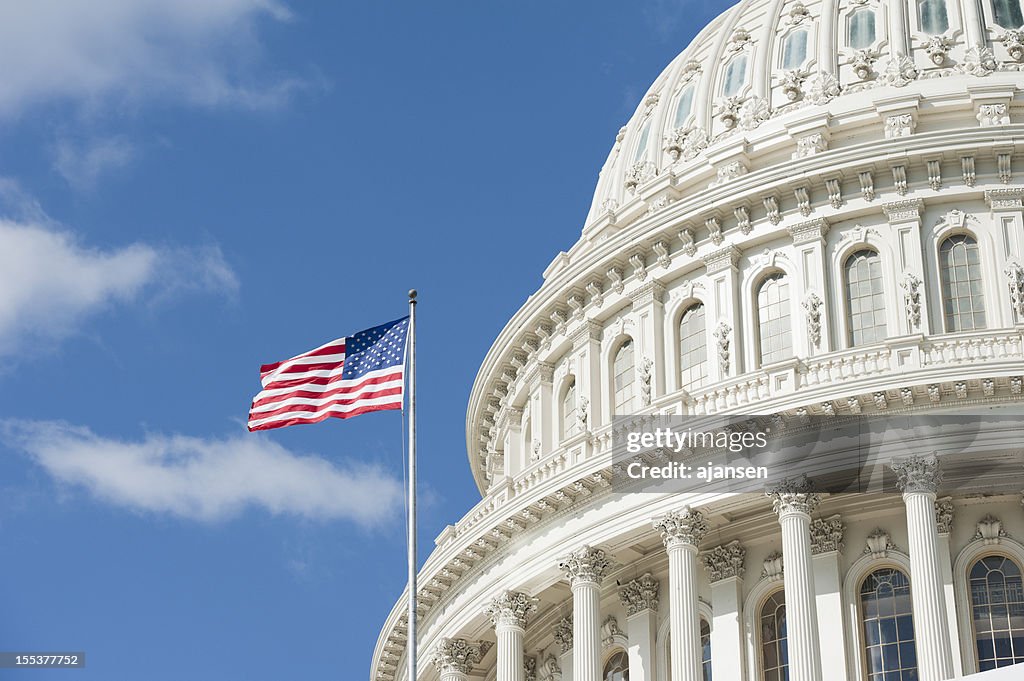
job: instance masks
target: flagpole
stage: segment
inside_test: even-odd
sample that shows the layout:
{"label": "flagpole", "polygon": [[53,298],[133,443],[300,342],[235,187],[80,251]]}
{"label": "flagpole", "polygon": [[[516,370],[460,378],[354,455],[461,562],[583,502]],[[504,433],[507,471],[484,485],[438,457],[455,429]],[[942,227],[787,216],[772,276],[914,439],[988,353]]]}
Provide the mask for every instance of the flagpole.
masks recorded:
{"label": "flagpole", "polygon": [[416,343],[415,316],[417,300],[417,290],[409,290],[409,360],[407,384],[408,389],[409,448],[408,469],[408,582],[409,600],[408,623],[408,646],[407,650],[408,666],[408,681],[417,681],[417,631],[416,627],[417,599],[417,535],[416,512],[416,426],[415,407],[416,403],[415,380],[415,354]]}

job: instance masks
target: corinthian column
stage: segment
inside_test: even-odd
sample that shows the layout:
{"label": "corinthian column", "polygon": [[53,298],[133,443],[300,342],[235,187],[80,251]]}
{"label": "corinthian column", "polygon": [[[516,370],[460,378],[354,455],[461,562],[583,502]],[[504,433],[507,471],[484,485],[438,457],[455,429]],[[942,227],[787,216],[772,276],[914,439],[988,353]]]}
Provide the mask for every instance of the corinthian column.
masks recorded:
{"label": "corinthian column", "polygon": [[653,681],[657,633],[657,618],[659,583],[649,572],[619,587],[619,600],[627,612],[627,632],[630,681]]}
{"label": "corinthian column", "polygon": [[524,657],[523,636],[529,616],[537,610],[536,600],[521,592],[505,591],[494,598],[485,609],[485,613],[489,618],[495,628],[497,643],[497,681],[524,681],[524,670],[523,661]]}
{"label": "corinthian column", "polygon": [[493,644],[486,641],[480,641],[475,644],[460,638],[443,638],[435,650],[433,660],[435,667],[439,673],[441,681],[466,681],[474,665],[480,661]]}
{"label": "corinthian column", "polygon": [[912,587],[911,594],[918,666],[921,681],[942,681],[953,677],[953,666],[942,578],[938,554],[938,536],[935,511],[936,491],[941,478],[938,461],[935,456],[914,456],[892,461],[890,465],[898,477],[897,484],[902,492],[907,516]]}
{"label": "corinthian column", "polygon": [[584,545],[562,560],[559,565],[569,579],[573,597],[573,681],[600,681],[601,674],[600,659],[600,584],[611,564],[604,551]]}
{"label": "corinthian column", "polygon": [[786,607],[790,677],[791,681],[821,681],[821,663],[810,533],[810,516],[820,501],[820,497],[812,492],[810,482],[805,475],[794,479],[785,480],[767,494],[773,499],[774,511],[778,514],[783,539],[784,583]]}
{"label": "corinthian column", "polygon": [[654,521],[654,528],[660,532],[669,557],[669,611],[671,638],[672,681],[702,681],[702,676],[697,580],[696,576],[698,545],[709,528],[701,513],[687,506]]}

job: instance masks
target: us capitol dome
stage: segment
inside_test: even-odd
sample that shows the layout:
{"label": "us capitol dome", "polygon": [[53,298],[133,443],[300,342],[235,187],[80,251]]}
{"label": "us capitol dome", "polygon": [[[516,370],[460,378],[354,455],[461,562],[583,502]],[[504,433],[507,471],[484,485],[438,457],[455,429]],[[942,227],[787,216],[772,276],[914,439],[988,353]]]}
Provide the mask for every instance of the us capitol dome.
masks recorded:
{"label": "us capitol dome", "polygon": [[[744,0],[714,19],[658,77],[614,140],[578,241],[551,261],[541,286],[507,324],[485,357],[472,389],[466,423],[468,458],[483,499],[440,535],[419,576],[421,679],[427,681],[939,681],[1024,662],[1024,512],[1019,491],[984,494],[939,485],[961,444],[938,442],[890,465],[900,494],[835,494],[815,491],[796,478],[761,494],[621,492],[615,489],[615,415],[699,417],[745,413],[793,418],[895,415],[934,417],[967,411],[1024,414],[1024,169],[1024,10],[1021,0]],[[373,656],[369,681],[405,681],[406,597],[387,617]],[[995,438],[971,445],[972,465],[1020,454],[1022,443]]]}

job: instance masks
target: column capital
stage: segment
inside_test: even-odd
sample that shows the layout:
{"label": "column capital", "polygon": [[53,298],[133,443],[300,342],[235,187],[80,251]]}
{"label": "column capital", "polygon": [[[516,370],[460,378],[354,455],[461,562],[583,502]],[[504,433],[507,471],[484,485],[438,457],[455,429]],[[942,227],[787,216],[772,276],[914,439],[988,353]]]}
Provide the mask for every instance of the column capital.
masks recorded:
{"label": "column capital", "polygon": [[573,624],[572,615],[561,618],[554,626],[553,631],[553,636],[555,641],[559,646],[562,653],[566,653],[573,648]]}
{"label": "column capital", "polygon": [[814,519],[810,525],[811,547],[811,555],[842,551],[845,526],[838,514],[826,519]]}
{"label": "column capital", "polygon": [[890,467],[897,476],[897,485],[904,494],[921,493],[935,494],[942,477],[938,458],[933,454],[925,456],[913,456],[897,459],[893,459],[890,463]]}
{"label": "column capital", "polygon": [[443,674],[454,672],[468,675],[472,670],[473,666],[478,663],[493,645],[490,641],[480,641],[473,643],[461,638],[443,638],[435,649],[433,656],[433,662],[437,671]]}
{"label": "column capital", "polygon": [[709,579],[712,583],[731,578],[740,578],[744,575],[745,549],[737,539],[727,544],[718,546],[703,553],[701,559],[708,574]]}
{"label": "column capital", "polygon": [[646,610],[658,611],[658,596],[660,584],[649,572],[638,578],[634,579],[620,587],[619,592],[620,601],[626,610],[627,618]]}
{"label": "column capital", "polygon": [[493,627],[506,626],[512,626],[520,628],[525,628],[529,618],[537,609],[537,599],[530,597],[524,593],[507,590],[495,597],[485,608],[484,613],[490,620]]}
{"label": "column capital", "polygon": [[559,568],[566,574],[572,586],[581,583],[590,583],[599,584],[605,576],[611,567],[612,563],[604,550],[585,545],[563,558],[559,563]]}
{"label": "column capital", "polygon": [[813,489],[810,479],[805,475],[782,480],[774,487],[768,490],[766,494],[773,500],[773,510],[781,517],[792,514],[802,514],[809,515],[814,512],[820,502],[820,496],[812,491]]}
{"label": "column capital", "polygon": [[660,532],[664,545],[668,549],[678,546],[698,546],[709,529],[709,525],[701,512],[687,506],[679,510],[674,510],[661,517],[654,520],[653,527]]}

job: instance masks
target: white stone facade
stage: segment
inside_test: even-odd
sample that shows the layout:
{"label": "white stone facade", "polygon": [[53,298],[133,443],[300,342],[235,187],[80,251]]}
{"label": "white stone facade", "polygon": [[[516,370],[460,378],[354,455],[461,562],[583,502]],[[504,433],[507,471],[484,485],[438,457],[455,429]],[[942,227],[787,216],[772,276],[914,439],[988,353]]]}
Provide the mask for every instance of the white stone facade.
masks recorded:
{"label": "white stone facade", "polygon": [[[860,591],[872,574],[909,580],[917,669],[921,681],[958,677],[980,669],[968,572],[989,555],[1024,564],[1024,510],[1019,496],[934,498],[927,459],[893,464],[911,483],[898,495],[818,495],[792,487],[766,496],[620,494],[611,492],[612,414],[940,414],[980,408],[1024,413],[1024,169],[1024,35],[1012,25],[1014,1],[745,0],[713,21],[658,78],[614,143],[579,242],[549,265],[544,283],[501,332],[476,376],[467,416],[467,450],[483,500],[460,521],[443,531],[420,576],[421,636],[424,680],[597,681],[617,650],[626,652],[631,681],[698,681],[709,666],[716,681],[773,680],[763,637],[765,608],[784,589],[790,678],[796,681],[868,681],[871,660]],[[399,601],[385,624],[372,660],[371,681],[403,680],[405,606]],[[699,645],[710,639],[710,663]]]}

